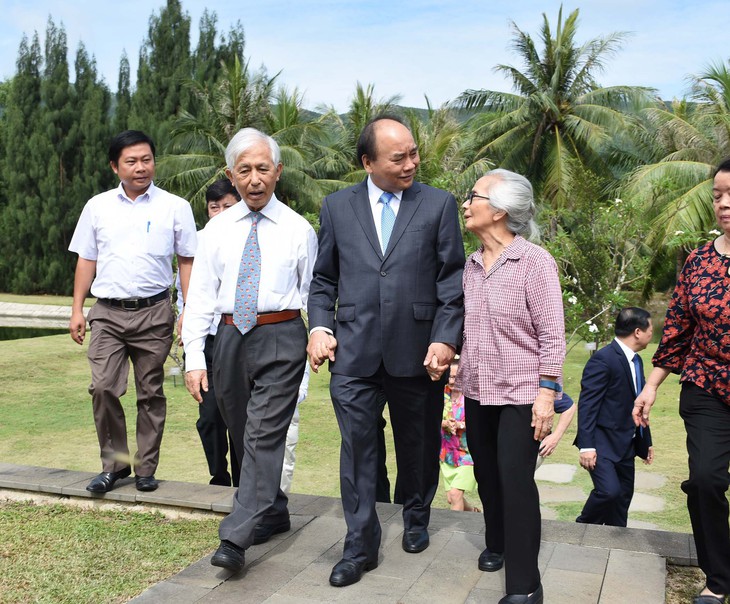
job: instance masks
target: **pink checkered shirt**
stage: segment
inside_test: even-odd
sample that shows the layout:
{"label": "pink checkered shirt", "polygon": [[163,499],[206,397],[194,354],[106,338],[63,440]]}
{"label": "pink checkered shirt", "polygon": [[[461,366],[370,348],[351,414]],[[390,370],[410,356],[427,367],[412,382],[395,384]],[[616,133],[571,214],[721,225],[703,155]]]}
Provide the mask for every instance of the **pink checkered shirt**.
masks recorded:
{"label": "pink checkered shirt", "polygon": [[485,274],[481,248],[467,259],[463,277],[465,312],[464,336],[458,380],[465,396],[477,400],[483,405],[532,404],[538,393],[540,375],[561,377],[565,351],[565,335],[562,299],[556,262],[547,251],[518,235]]}

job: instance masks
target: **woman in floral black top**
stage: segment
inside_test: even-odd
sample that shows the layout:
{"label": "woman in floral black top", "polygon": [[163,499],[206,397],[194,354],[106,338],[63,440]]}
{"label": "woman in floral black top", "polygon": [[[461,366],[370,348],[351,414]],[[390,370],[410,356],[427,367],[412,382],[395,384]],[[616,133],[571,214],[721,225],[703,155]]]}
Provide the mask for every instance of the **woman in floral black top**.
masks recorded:
{"label": "woman in floral black top", "polygon": [[634,419],[637,424],[647,425],[658,387],[670,373],[681,373],[680,414],[685,423],[689,461],[689,478],[682,483],[682,489],[687,495],[687,505],[693,529],[699,564],[706,576],[706,587],[694,600],[695,604],[722,604],[730,591],[730,542],[729,509],[726,492],[730,484],[730,309],[730,159],[726,159],[714,174],[713,203],[716,219],[724,234],[693,251],[683,267],[668,308],[661,342],[653,358],[654,368],[635,403]]}

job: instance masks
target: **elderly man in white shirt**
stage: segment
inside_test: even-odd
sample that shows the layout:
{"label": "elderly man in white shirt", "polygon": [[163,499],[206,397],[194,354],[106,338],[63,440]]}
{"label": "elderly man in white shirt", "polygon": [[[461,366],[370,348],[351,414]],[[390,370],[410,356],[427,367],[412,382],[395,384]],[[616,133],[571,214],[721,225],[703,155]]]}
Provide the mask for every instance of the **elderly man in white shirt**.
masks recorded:
{"label": "elderly man in white shirt", "polygon": [[215,312],[222,315],[215,342],[213,379],[221,413],[232,436],[238,458],[244,460],[231,514],[220,523],[220,544],[210,563],[236,572],[244,566],[244,550],[290,528],[287,497],[279,487],[287,431],[296,405],[298,390],[304,371],[307,334],[300,312],[306,305],[317,248],[316,236],[309,222],[275,198],[274,189],[283,169],[278,145],[272,138],[250,127],[237,132],[226,149],[226,172],[244,201],[211,220],[200,235],[188,293],[182,333],[186,356],[186,386],[194,398],[200,402],[200,391],[208,388],[203,345]]}
{"label": "elderly man in white shirt", "polygon": [[174,315],[169,300],[173,254],[177,255],[183,292],[187,289],[196,243],[195,223],[189,202],[154,186],[155,150],[152,140],[141,131],[125,131],[116,136],[109,145],[110,166],[120,180],[120,187],[95,196],[86,203],[68,249],[79,255],[75,272],[72,314],[69,326],[71,336],[79,345],[85,340],[86,322],[83,312],[84,301],[90,290],[97,301],[88,314],[92,335],[88,353],[92,377],[90,389],[103,469],[86,487],[92,493],[105,493],[112,489],[116,481],[131,474],[125,417],[120,398],[126,393],[130,358],[134,369],[137,400],[137,452],[133,459],[136,487],[139,491],[153,491],[159,486],[155,477],[166,414],[166,399],[163,391],[164,363],[172,343]]}

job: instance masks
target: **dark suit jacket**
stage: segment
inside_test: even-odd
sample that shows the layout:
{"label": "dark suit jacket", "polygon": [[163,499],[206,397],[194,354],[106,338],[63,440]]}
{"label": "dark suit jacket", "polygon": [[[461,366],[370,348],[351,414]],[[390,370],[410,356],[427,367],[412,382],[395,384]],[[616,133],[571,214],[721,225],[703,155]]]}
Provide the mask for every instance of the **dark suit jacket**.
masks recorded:
{"label": "dark suit jacket", "polygon": [[[634,456],[633,440],[635,428],[631,413],[636,395],[631,370],[628,360],[617,342],[613,341],[595,353],[588,361],[583,372],[580,397],[578,405],[578,431],[575,443],[579,448],[595,448],[598,455],[613,461],[619,461]],[[650,445],[652,439],[646,427],[644,433]],[[643,364],[640,360],[642,377],[643,377]]]}
{"label": "dark suit jacket", "polygon": [[332,329],[338,342],[335,362],[329,365],[333,373],[357,377],[373,376],[383,362],[386,372],[397,377],[425,376],[423,361],[430,343],[437,342],[460,346],[463,321],[462,273],[465,260],[456,201],[450,193],[416,182],[404,192],[386,254],[382,254],[367,193],[367,181],[358,184],[324,198],[320,215],[319,248],[308,300],[309,327],[322,326]]}

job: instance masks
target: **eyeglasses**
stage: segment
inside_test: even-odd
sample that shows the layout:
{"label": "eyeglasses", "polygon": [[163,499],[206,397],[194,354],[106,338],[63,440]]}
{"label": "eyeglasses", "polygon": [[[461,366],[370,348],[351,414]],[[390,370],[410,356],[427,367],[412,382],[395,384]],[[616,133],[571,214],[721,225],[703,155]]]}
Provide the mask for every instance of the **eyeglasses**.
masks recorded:
{"label": "eyeglasses", "polygon": [[490,197],[483,195],[478,194],[472,191],[467,195],[466,200],[465,200],[468,205],[471,205],[474,199],[475,198],[479,198],[484,199],[488,201],[490,200]]}

